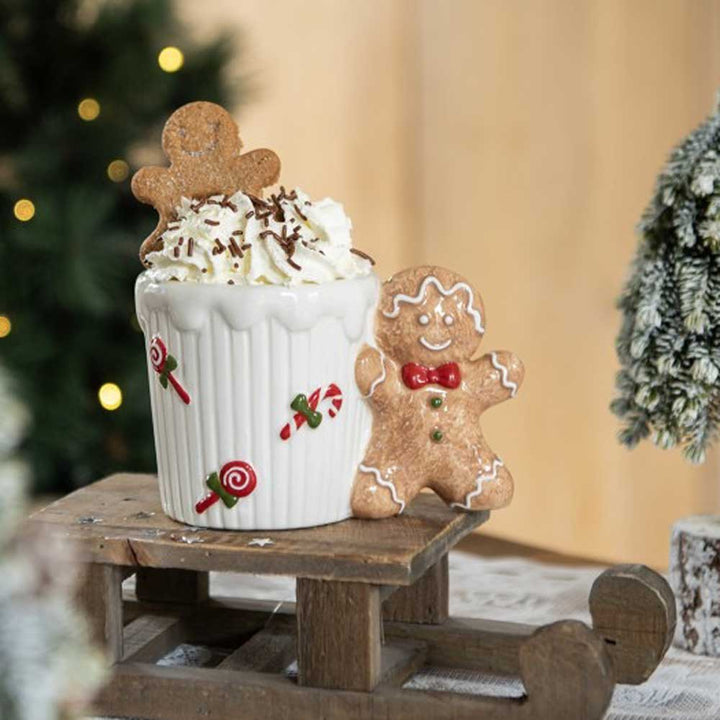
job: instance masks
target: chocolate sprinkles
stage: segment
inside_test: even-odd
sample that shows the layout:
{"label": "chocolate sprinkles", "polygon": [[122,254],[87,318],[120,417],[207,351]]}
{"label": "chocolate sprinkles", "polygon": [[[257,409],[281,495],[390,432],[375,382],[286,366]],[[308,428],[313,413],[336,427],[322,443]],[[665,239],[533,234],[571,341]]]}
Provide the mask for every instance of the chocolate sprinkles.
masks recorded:
{"label": "chocolate sprinkles", "polygon": [[304,214],[299,207],[297,203],[294,203],[293,206],[297,214],[303,221],[307,222],[308,218]]}
{"label": "chocolate sprinkles", "polygon": [[374,267],[376,261],[369,255],[360,250],[354,248],[350,248],[350,252],[364,259],[369,261]]}
{"label": "chocolate sprinkles", "polygon": [[234,238],[230,237],[228,242],[230,250],[230,254],[234,257],[238,257],[242,258],[243,254],[241,248],[238,247]]}

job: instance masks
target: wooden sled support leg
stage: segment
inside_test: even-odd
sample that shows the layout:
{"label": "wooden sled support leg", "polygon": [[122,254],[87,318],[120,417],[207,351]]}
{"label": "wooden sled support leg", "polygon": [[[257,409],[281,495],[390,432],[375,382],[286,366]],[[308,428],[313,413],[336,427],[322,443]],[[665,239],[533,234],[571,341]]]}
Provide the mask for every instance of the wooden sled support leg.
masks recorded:
{"label": "wooden sled support leg", "polygon": [[449,611],[449,582],[448,555],[444,556],[413,584],[409,586],[397,588],[383,604],[383,616],[386,621],[429,624],[442,624],[448,619]]}
{"label": "wooden sled support leg", "polygon": [[123,655],[123,617],[122,594],[123,567],[92,563],[85,566],[78,593],[79,604],[88,617],[93,641],[106,649],[110,662],[117,662]]}
{"label": "wooden sled support leg", "polygon": [[381,672],[381,643],[380,586],[363,583],[341,582],[297,578],[298,682],[302,685],[324,688],[370,691],[379,683]]}
{"label": "wooden sled support leg", "polygon": [[209,599],[209,573],[207,572],[179,569],[171,569],[140,567],[136,573],[136,593],[138,600],[145,602],[164,602],[186,604],[202,603]]}
{"label": "wooden sled support leg", "polygon": [[[666,580],[642,565],[622,565],[607,570],[595,581],[590,596],[590,609],[596,633],[606,644],[613,663],[616,682],[638,685],[649,677],[662,659],[671,641],[675,625],[675,609],[674,598]],[[385,623],[386,638],[410,639],[428,643],[428,663],[515,675],[519,669],[519,649],[537,629],[532,625],[475,619],[451,618],[441,626],[419,625],[407,623]]]}

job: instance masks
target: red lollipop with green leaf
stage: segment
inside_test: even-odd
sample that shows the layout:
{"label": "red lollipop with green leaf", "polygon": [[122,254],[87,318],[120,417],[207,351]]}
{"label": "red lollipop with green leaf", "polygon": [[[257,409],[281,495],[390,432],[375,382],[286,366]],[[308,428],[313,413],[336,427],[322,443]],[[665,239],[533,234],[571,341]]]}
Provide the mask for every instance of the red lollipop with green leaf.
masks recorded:
{"label": "red lollipop with green leaf", "polygon": [[223,465],[219,473],[213,472],[206,479],[206,485],[211,491],[196,503],[195,508],[197,514],[201,514],[221,499],[227,508],[231,508],[235,506],[240,498],[250,495],[256,489],[257,479],[253,467],[247,462],[236,460]]}

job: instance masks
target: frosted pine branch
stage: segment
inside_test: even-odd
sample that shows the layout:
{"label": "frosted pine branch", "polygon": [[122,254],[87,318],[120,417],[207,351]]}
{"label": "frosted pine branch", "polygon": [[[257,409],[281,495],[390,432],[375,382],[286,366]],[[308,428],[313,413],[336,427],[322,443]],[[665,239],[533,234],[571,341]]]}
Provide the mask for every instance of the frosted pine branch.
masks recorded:
{"label": "frosted pine branch", "polygon": [[638,226],[640,241],[629,279],[618,303],[623,318],[617,341],[617,351],[621,366],[616,379],[617,395],[610,407],[624,422],[618,438],[630,448],[648,436],[661,448],[683,447],[686,457],[693,462],[702,462],[709,444],[717,437],[720,424],[720,217],[720,109],[676,147],[658,178],[654,194]]}

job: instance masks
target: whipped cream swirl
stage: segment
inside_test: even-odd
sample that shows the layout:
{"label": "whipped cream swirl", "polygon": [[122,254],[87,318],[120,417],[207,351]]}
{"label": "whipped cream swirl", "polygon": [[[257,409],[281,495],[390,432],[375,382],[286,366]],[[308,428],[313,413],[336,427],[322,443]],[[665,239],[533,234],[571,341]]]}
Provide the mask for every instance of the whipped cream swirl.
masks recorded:
{"label": "whipped cream swirl", "polygon": [[350,231],[352,226],[341,205],[329,198],[313,203],[299,188],[288,193],[282,187],[280,192],[263,200],[238,192],[231,196],[217,195],[204,200],[192,200],[183,198],[176,214],[161,237],[162,248],[146,255],[147,274],[155,282],[182,281],[206,283],[295,285],[306,283],[320,283],[369,275],[373,259],[352,247]]}

